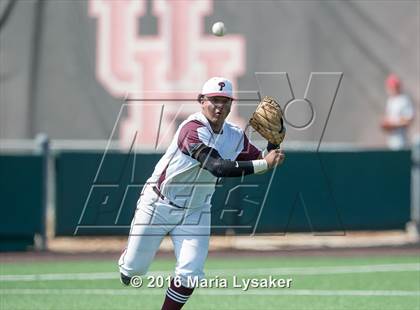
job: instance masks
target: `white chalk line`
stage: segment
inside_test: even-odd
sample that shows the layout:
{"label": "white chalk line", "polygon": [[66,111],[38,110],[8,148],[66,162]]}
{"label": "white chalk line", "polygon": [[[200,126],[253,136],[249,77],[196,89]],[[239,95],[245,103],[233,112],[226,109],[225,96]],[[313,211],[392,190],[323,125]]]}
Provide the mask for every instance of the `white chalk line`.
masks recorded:
{"label": "white chalk line", "polygon": [[[368,273],[383,272],[397,272],[420,271],[420,264],[410,263],[412,264],[393,264],[371,265],[336,266],[302,267],[274,268],[240,269],[209,269],[205,271],[207,277],[218,276],[240,276],[263,275],[313,275],[336,274]],[[46,274],[3,275],[0,275],[0,282],[11,281],[60,281],[83,280],[110,280],[119,278],[118,272],[104,272],[102,273],[68,273]],[[161,271],[151,271],[147,275],[157,276],[158,275],[168,275],[172,274],[173,270],[165,270]]]}
{"label": "white chalk line", "polygon": [[[250,289],[246,291],[239,289],[218,289],[213,288],[209,289],[199,289],[194,292],[194,295],[222,295],[227,296],[248,295],[279,296],[277,295],[288,296],[367,296],[372,297],[377,296],[382,297],[387,296],[406,297],[411,296],[420,297],[420,291],[392,290],[320,290],[298,289]],[[163,295],[163,289],[132,289],[128,288],[124,289],[72,289],[68,288],[66,289],[0,289],[0,295],[85,295],[92,296],[92,295],[125,296],[152,295]]]}

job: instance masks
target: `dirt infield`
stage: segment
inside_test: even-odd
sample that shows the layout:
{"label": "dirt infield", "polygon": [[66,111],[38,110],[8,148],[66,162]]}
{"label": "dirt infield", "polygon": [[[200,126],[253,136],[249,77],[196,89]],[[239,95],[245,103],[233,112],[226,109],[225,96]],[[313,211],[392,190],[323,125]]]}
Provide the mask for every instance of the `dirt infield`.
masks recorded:
{"label": "dirt infield", "polygon": [[[347,248],[335,249],[331,248],[315,249],[289,249],[272,251],[232,250],[215,250],[209,252],[209,257],[258,257],[267,256],[290,257],[296,256],[319,257],[327,256],[334,257],[369,256],[393,256],[406,255],[419,256],[420,261],[420,249],[414,245],[390,247],[352,248]],[[77,253],[45,251],[46,252],[36,251],[29,251],[27,252],[14,252],[0,253],[0,263],[33,262],[63,261],[86,260],[107,260],[111,259],[118,260],[120,252],[105,252],[101,253],[95,252],[81,252]],[[169,257],[173,257],[173,253],[166,251],[159,251],[156,257],[164,258]]]}
{"label": "dirt infield", "polygon": [[[212,236],[210,240],[210,251],[231,250],[271,251],[290,249],[308,249],[331,248],[350,248],[401,246],[419,243],[419,238],[415,233],[404,231],[384,231],[380,232],[370,231],[361,231],[359,232],[347,232],[343,234],[342,232],[332,232],[322,235],[318,235],[306,233],[273,234],[249,236],[250,235],[236,235]],[[120,252],[126,247],[127,237],[121,237],[62,237],[49,240],[48,245],[49,250],[56,252]],[[173,251],[173,246],[170,237],[165,237],[160,247],[161,251]]]}
{"label": "dirt infield", "polygon": [[[402,231],[390,231],[386,232],[353,232],[338,236],[333,233],[329,235],[294,234],[280,235],[238,236],[215,236],[211,237],[209,257],[248,257],[271,256],[312,256],[316,257],[329,256],[345,257],[350,256],[395,255],[416,255],[420,257],[420,249],[418,236]],[[69,260],[100,260],[117,259],[125,246],[127,237],[100,237],[96,238],[88,237],[68,237],[50,239],[48,245],[49,251],[10,252],[0,253],[0,263]],[[170,238],[164,238],[157,257],[173,257],[173,247]]]}

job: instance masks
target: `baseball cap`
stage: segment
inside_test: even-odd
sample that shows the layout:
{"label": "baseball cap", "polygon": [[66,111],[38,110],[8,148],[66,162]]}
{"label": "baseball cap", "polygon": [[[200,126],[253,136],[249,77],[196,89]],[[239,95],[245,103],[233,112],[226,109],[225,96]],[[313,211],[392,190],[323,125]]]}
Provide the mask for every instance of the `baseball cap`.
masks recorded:
{"label": "baseball cap", "polygon": [[401,82],[398,76],[394,74],[390,74],[387,78],[385,82],[385,83],[388,88],[395,89],[400,88],[401,84]]}
{"label": "baseball cap", "polygon": [[233,99],[234,99],[233,94],[232,85],[231,81],[225,78],[221,77],[213,77],[204,83],[202,90],[201,95],[205,95],[210,97],[215,96],[220,96],[227,97]]}

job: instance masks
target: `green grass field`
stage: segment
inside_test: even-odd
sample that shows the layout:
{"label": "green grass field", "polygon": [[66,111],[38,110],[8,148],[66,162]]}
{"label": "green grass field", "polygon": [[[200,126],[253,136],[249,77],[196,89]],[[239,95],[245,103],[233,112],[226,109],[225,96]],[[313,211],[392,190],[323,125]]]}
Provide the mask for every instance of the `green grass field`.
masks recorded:
{"label": "green grass field", "polygon": [[[366,309],[372,310],[377,309],[420,309],[420,258],[411,256],[379,257],[367,257],[324,258],[312,257],[249,257],[209,258],[206,265],[207,278],[227,279],[229,288],[198,288],[183,309]],[[147,278],[142,288],[123,287],[119,282],[115,261],[74,261],[63,262],[5,263],[1,265],[0,276],[0,309],[102,309],[160,309],[165,290],[164,288],[147,288]],[[274,278],[292,278],[291,288],[251,288],[247,291],[233,287],[232,277],[236,275],[238,279],[267,278],[271,275]],[[153,276],[171,274],[175,260],[165,259],[157,259],[150,268]]]}

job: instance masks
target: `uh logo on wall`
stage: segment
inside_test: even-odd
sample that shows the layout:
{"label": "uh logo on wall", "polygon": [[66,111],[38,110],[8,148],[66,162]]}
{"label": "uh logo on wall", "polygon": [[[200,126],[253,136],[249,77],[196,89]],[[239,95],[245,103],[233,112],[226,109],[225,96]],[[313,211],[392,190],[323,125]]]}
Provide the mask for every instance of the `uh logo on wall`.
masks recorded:
{"label": "uh logo on wall", "polygon": [[[204,81],[213,76],[223,76],[232,80],[235,85],[236,78],[245,72],[245,38],[241,35],[228,35],[220,38],[205,33],[205,16],[212,14],[213,0],[194,1],[190,0],[157,0],[152,2],[151,11],[157,21],[157,35],[140,35],[139,19],[147,14],[147,0],[110,1],[106,0],[89,0],[89,16],[97,20],[96,56],[96,77],[112,96],[126,99],[117,121],[118,132],[113,133],[112,140],[118,134],[122,147],[128,147],[134,143],[138,147],[144,148],[163,147],[169,144],[178,125],[187,115],[199,111],[199,104],[195,101]],[[229,120],[242,126],[245,122],[239,118],[237,108],[234,104]]]}

